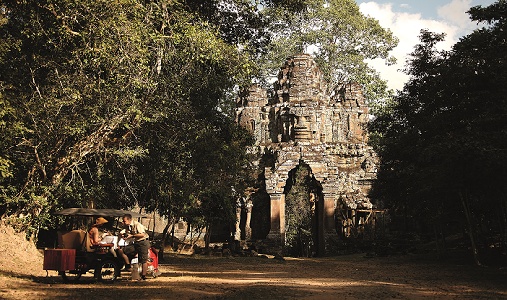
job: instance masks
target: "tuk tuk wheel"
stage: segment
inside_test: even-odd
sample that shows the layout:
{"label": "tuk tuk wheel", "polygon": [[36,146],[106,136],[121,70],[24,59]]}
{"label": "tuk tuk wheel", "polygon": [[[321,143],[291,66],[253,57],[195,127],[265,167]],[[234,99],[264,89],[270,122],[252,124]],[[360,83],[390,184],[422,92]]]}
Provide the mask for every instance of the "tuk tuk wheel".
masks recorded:
{"label": "tuk tuk wheel", "polygon": [[101,282],[114,282],[117,278],[120,272],[120,269],[117,263],[111,260],[106,260],[101,263],[98,267],[95,272],[97,279]]}
{"label": "tuk tuk wheel", "polygon": [[82,273],[80,270],[72,270],[68,271],[59,271],[59,274],[62,278],[64,282],[74,282],[78,281],[81,277]]}

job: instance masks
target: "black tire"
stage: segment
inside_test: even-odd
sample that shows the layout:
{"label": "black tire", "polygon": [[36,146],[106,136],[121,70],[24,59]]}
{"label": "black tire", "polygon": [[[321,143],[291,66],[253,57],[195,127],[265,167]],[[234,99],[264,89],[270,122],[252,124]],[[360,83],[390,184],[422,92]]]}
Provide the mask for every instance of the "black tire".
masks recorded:
{"label": "black tire", "polygon": [[59,271],[59,276],[60,274],[64,282],[75,282],[79,281],[82,275],[82,271],[78,270],[72,270],[68,271]]}
{"label": "black tire", "polygon": [[112,260],[106,260],[102,262],[101,262],[95,272],[96,278],[101,282],[107,283],[111,283],[115,281],[118,277],[120,273],[120,269],[119,264]]}

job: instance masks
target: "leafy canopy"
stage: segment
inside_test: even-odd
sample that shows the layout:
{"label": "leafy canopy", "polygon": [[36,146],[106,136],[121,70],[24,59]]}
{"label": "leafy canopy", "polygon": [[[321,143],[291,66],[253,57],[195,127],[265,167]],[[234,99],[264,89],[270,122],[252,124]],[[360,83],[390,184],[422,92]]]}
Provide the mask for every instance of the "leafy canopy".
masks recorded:
{"label": "leafy canopy", "polygon": [[[505,229],[498,217],[498,208],[505,208],[505,189],[503,183],[506,179],[507,128],[505,118],[507,112],[506,81],[507,44],[505,12],[507,8],[507,1],[499,1],[487,7],[472,7],[469,12],[473,21],[486,21],[487,25],[463,38],[448,52],[435,51],[435,44],[442,40],[445,36],[421,30],[421,44],[416,47],[408,64],[407,72],[412,76],[409,81],[388,106],[384,108],[371,125],[371,130],[376,133],[375,145],[382,162],[374,192],[376,197],[395,211],[406,213],[406,218],[414,220],[418,228],[430,228],[438,222],[465,224],[465,215],[470,218],[468,229],[484,240],[499,233],[505,234]],[[501,215],[505,216],[506,211],[501,210]]]}

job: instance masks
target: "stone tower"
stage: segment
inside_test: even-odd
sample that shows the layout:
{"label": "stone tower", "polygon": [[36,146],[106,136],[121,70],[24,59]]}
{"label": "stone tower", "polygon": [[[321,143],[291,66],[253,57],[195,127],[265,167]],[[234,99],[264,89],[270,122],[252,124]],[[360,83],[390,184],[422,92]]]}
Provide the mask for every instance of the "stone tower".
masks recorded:
{"label": "stone tower", "polygon": [[[367,135],[365,128],[369,115],[361,87],[357,84],[344,84],[332,93],[328,92],[327,84],[323,79],[323,75],[310,55],[303,54],[290,57],[281,68],[273,90],[269,91],[255,86],[251,88],[247,96],[238,98],[237,113],[237,122],[252,132],[256,140],[254,150],[261,158],[258,162],[263,169],[262,175],[265,185],[265,192],[269,197],[269,231],[265,239],[277,244],[283,244],[285,236],[285,197],[287,193],[287,183],[291,172],[300,164],[304,164],[310,168],[312,177],[318,187],[312,196],[315,200],[316,245],[318,254],[325,254],[329,238],[338,237],[347,237],[361,229],[374,213],[373,206],[368,198],[368,193],[376,171],[376,157],[371,147],[367,145]],[[247,240],[255,230],[247,221],[246,226]],[[257,206],[254,202],[246,200],[249,213]]]}

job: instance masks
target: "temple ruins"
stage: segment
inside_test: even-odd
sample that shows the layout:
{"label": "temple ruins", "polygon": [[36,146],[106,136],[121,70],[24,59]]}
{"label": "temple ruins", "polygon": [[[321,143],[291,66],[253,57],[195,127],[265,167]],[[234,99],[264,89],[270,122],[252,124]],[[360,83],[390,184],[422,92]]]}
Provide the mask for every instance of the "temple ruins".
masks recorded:
{"label": "temple ruins", "polygon": [[347,238],[359,234],[367,224],[375,222],[377,212],[368,197],[368,192],[375,177],[377,160],[374,152],[367,142],[367,135],[365,128],[369,115],[361,87],[357,84],[351,83],[344,84],[334,91],[330,92],[321,72],[310,55],[302,54],[288,58],[281,68],[273,89],[267,90],[256,86],[252,87],[247,95],[238,99],[237,108],[237,122],[248,129],[255,137],[256,143],[252,150],[260,157],[256,163],[261,171],[259,178],[262,183],[259,187],[248,189],[244,197],[238,201],[238,221],[235,234],[235,240],[264,240],[276,246],[284,245],[286,236],[286,199],[291,187],[290,182],[296,168],[302,164],[307,167],[312,182],[308,197],[309,201],[308,209],[313,217],[312,237],[316,255],[321,255],[327,252],[331,240]]}

